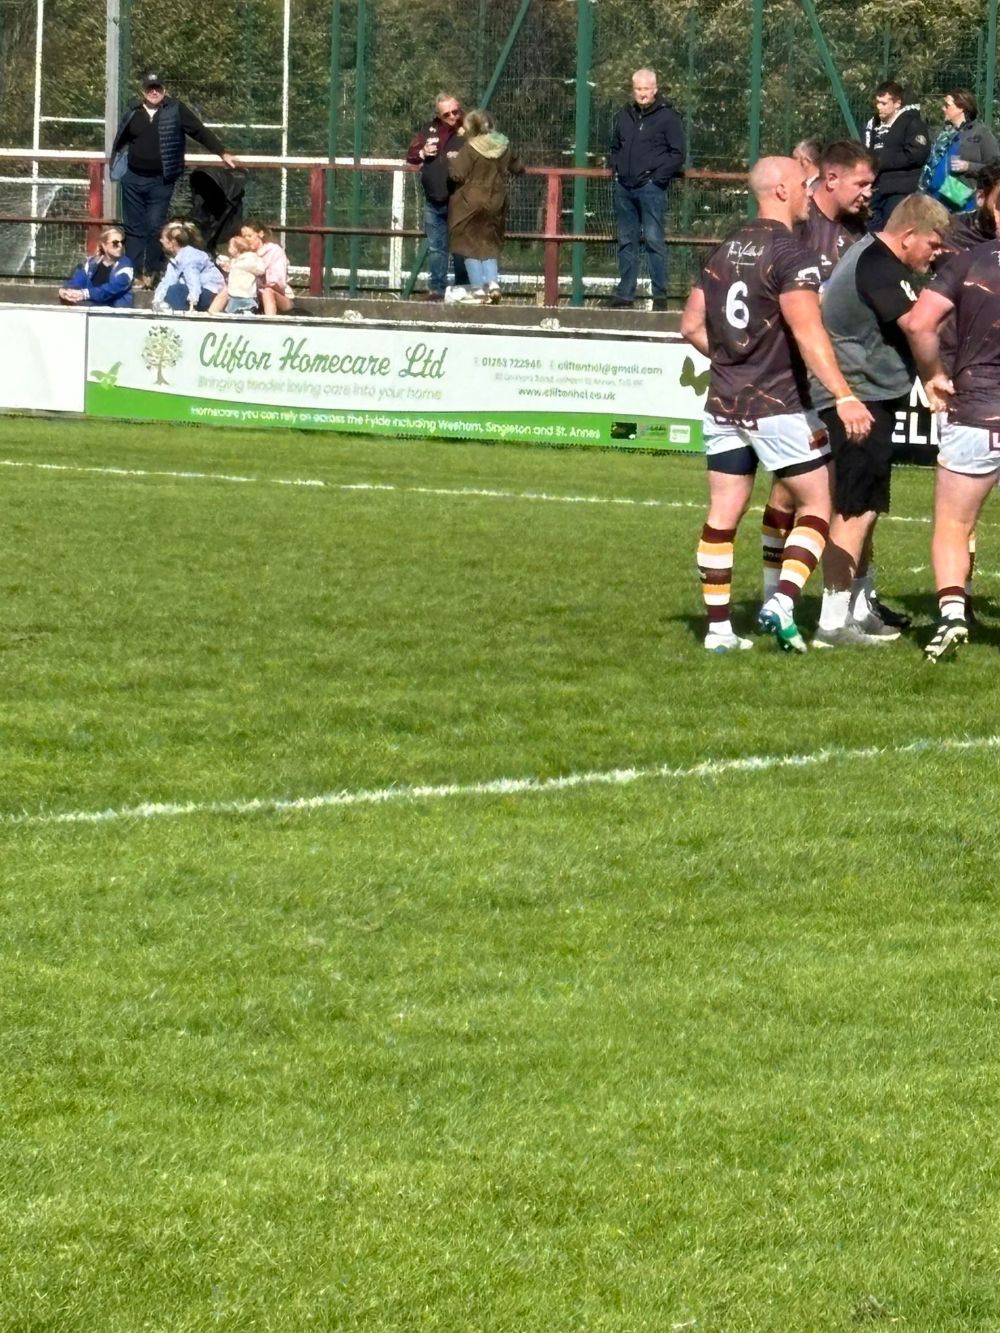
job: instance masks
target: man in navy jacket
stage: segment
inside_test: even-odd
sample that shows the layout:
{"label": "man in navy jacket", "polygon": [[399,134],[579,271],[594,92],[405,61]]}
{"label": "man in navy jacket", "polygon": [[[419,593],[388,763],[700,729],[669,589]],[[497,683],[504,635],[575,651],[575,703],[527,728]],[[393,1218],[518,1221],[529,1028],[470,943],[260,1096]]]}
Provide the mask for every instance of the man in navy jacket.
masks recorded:
{"label": "man in navy jacket", "polygon": [[148,286],[164,264],[158,235],[166,221],[174,188],[184,169],[184,145],[187,134],[221,158],[230,169],[238,164],[221,142],[184,103],[167,96],[161,75],[151,71],[142,79],[143,99],[128,106],[117,131],[112,150],[111,179],[121,183],[127,255],[132,260],[139,285]]}
{"label": "man in navy jacket", "polygon": [[632,78],[633,101],[618,112],[614,123],[609,160],[613,176],[613,198],[618,234],[619,285],[611,303],[616,306],[631,306],[635,300],[639,263],[640,239],[645,245],[655,309],[666,309],[667,264],[664,225],[666,191],[672,179],[683,171],[685,152],[683,125],[675,110],[659,95],[656,72],[646,68],[636,71]]}

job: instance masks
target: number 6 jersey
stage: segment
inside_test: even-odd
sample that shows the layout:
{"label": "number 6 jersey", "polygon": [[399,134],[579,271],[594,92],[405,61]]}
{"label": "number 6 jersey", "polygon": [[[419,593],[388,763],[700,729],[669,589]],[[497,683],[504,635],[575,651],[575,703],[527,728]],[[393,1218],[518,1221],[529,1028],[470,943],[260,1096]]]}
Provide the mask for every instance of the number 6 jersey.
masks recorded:
{"label": "number 6 jersey", "polygon": [[696,284],[704,292],[711,363],[711,378],[706,410],[718,418],[744,421],[802,411],[811,406],[807,374],[799,349],[780,312],[779,297],[788,291],[820,291],[821,277],[816,255],[777,220],[757,219],[746,224],[718,247],[708,259]]}

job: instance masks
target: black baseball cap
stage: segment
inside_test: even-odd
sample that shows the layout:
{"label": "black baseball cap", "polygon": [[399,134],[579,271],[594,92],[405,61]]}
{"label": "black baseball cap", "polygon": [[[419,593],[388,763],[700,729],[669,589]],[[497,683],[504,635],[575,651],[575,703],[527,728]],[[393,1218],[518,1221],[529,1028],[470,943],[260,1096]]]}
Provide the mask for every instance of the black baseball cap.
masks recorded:
{"label": "black baseball cap", "polygon": [[155,87],[164,87],[164,79],[160,74],[154,71],[145,73],[142,79],[142,88],[147,89]]}

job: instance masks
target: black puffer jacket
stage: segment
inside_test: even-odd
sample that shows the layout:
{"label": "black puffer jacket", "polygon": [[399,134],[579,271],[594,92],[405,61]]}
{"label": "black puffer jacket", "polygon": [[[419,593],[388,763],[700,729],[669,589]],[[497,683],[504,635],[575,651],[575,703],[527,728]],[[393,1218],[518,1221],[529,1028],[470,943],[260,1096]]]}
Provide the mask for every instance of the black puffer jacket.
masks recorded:
{"label": "black puffer jacket", "polygon": [[869,121],[864,130],[864,144],[875,156],[877,164],[875,190],[876,196],[912,193],[917,190],[922,168],[930,153],[929,130],[916,104],[903,106],[895,120],[886,130],[877,117]]}
{"label": "black puffer jacket", "polygon": [[685,155],[684,131],[680,118],[672,106],[658,95],[649,106],[641,108],[632,102],[620,110],[615,119],[608,163],[617,180],[628,188],[636,188],[650,181],[664,189],[673,178],[682,172]]}

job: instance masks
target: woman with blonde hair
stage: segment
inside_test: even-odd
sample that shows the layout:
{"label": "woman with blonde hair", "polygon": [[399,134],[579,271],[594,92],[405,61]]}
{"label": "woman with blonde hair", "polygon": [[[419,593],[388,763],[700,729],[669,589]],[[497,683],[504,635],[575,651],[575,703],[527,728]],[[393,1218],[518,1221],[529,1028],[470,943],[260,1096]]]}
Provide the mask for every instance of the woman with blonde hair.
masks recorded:
{"label": "woman with blonde hair", "polygon": [[154,293],[153,308],[181,311],[207,311],[215,295],[221,291],[225,284],[223,276],[210,255],[204,250],[201,235],[192,222],[174,222],[167,223],[160,235],[160,243],[167,260],[167,267]]}
{"label": "woman with blonde hair", "polygon": [[132,262],[124,252],[124,230],[117,226],[109,226],[100,233],[96,253],[79,265],[58,293],[60,301],[72,305],[88,303],[113,308],[129,308],[133,306],[133,292],[134,270]]}
{"label": "woman with blonde hair", "polygon": [[449,163],[449,181],[456,187],[450,198],[448,213],[449,251],[465,258],[471,289],[467,299],[474,303],[497,303],[500,299],[498,263],[503,243],[510,176],[523,173],[524,167],[518,158],[512,156],[507,138],[496,130],[491,115],[479,109],[467,113],[463,126],[463,146]]}

